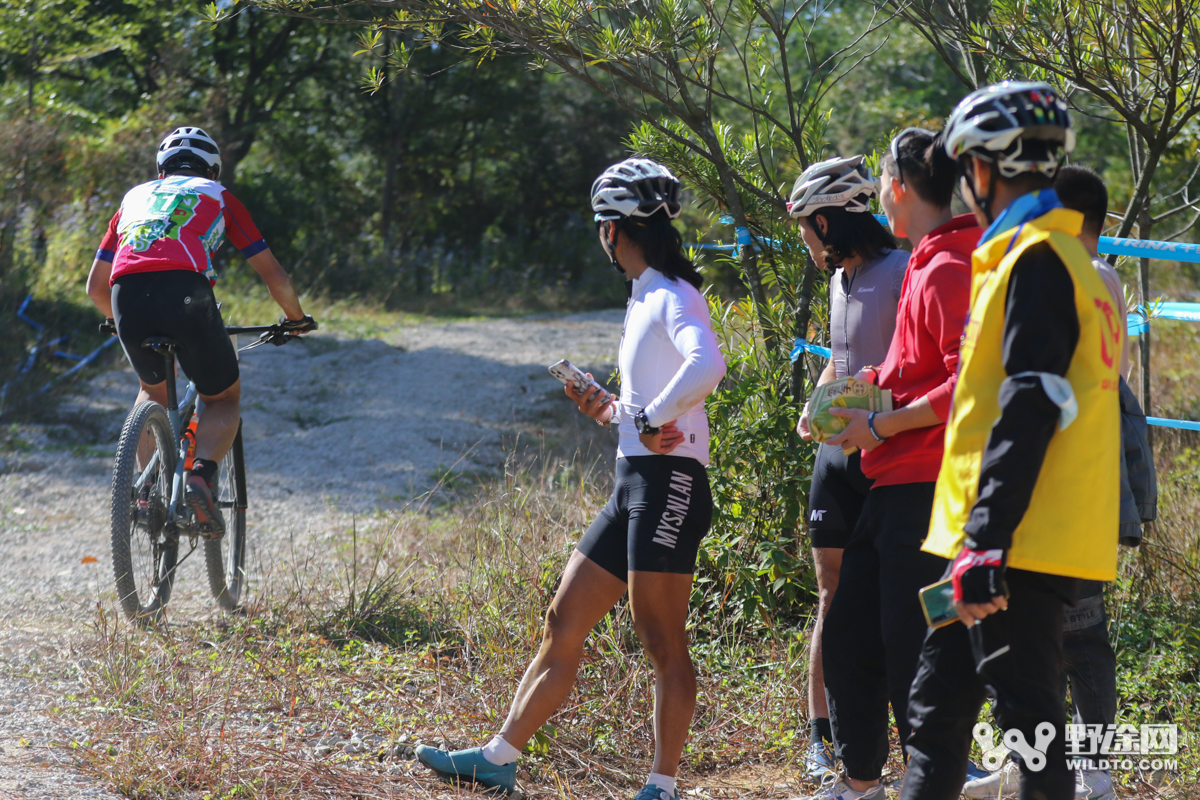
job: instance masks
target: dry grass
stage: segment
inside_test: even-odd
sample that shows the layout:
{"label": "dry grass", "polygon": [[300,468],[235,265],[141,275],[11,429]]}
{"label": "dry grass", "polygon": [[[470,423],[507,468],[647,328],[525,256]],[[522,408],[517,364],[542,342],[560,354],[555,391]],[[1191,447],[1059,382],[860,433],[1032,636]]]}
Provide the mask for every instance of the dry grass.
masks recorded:
{"label": "dry grass", "polygon": [[[545,456],[538,467],[510,468],[501,480],[443,494],[340,542],[335,559],[265,588],[260,603],[243,617],[146,633],[103,613],[97,620],[86,696],[65,712],[92,733],[77,749],[83,767],[133,798],[440,798],[461,796],[411,761],[415,742],[464,746],[481,742],[498,729],[513,691],[539,640],[542,616],[570,547],[602,504],[609,479],[603,470]],[[1200,547],[1195,534],[1200,505],[1200,436],[1159,431],[1160,518],[1141,550],[1123,555],[1120,579],[1108,595],[1120,665],[1120,722],[1174,721],[1181,724],[1181,771],[1168,786],[1151,786],[1149,774],[1119,773],[1122,798],[1191,798],[1200,776],[1200,755],[1191,748],[1192,732],[1200,730]],[[816,788],[800,781],[807,636],[804,630],[714,630],[708,620],[691,619],[701,695],[682,773],[684,785],[709,798],[787,798]],[[519,778],[532,797],[629,798],[650,768],[652,674],[637,644],[626,609],[620,605],[594,630],[574,694],[531,744]],[[1200,346],[1192,330],[1161,326],[1156,350],[1158,414],[1197,417],[1191,406]],[[889,775],[900,773],[894,746]]]}
{"label": "dry grass", "polygon": [[[539,471],[514,470],[469,501],[446,504],[437,514],[415,510],[396,515],[375,539],[352,537],[331,569],[303,576],[302,587],[271,596],[244,618],[192,627],[141,633],[107,615],[98,618],[88,695],[69,713],[95,735],[80,751],[84,767],[130,797],[445,797],[456,793],[410,761],[412,743],[468,746],[494,734],[539,638],[543,614],[571,545],[604,501],[586,469],[557,461]],[[807,743],[795,735],[802,714],[806,649],[802,630],[762,640],[730,631],[710,632],[693,619],[700,697],[684,770],[685,780],[711,797],[785,797],[800,792],[796,762]],[[627,609],[619,605],[591,636],[575,693],[535,739],[520,778],[532,797],[628,798],[650,770],[653,675],[634,636]],[[323,749],[358,737],[359,750]]]}

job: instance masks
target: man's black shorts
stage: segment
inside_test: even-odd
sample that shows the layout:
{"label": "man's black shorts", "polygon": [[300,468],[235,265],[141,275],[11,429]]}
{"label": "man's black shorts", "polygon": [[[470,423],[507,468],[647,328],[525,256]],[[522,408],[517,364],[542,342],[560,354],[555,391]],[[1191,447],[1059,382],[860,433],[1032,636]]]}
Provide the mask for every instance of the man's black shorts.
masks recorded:
{"label": "man's black shorts", "polygon": [[578,551],[624,582],[629,571],[694,574],[699,545],[712,523],[712,496],[705,467],[693,458],[665,455],[620,457],[616,463],[616,486],[605,506],[576,546]]}
{"label": "man's black shorts", "polygon": [[840,447],[821,444],[818,450],[810,490],[808,524],[812,548],[845,548],[853,532],[873,482],[862,473],[859,452],[847,457]]}
{"label": "man's black shorts", "polygon": [[141,380],[151,386],[166,380],[166,365],[162,357],[140,346],[148,337],[168,337],[178,342],[177,357],[182,370],[196,386],[200,395],[217,395],[232,386],[239,378],[239,368],[235,350],[227,334],[208,279],[204,275],[186,270],[160,271],[119,276],[112,286],[112,304],[119,337],[127,357]]}

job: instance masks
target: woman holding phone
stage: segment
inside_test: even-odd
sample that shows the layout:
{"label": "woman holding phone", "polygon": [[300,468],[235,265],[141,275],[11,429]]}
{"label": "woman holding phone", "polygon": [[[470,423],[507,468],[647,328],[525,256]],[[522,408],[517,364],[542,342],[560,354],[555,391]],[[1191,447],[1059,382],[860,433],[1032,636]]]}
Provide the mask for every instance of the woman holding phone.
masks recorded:
{"label": "woman holding phone", "polygon": [[619,430],[615,487],[609,501],[575,547],[547,613],[542,643],[518,687],[507,718],[497,735],[485,746],[450,752],[423,746],[416,749],[417,758],[444,777],[515,791],[517,758],[528,740],[561,706],[573,686],[587,635],[628,590],[635,630],[655,671],[654,760],[650,776],[633,800],[678,800],[675,778],[695,705],[696,686],[685,624],[699,544],[711,525],[712,501],[707,475],[709,431],[703,403],[725,374],[725,365],[700,286],[703,279],[683,253],[681,236],[671,223],[681,211],[679,181],[665,166],[646,159],[629,159],[609,167],[593,184],[591,200],[602,248],[631,286],[619,356],[621,391],[619,400],[598,388],[580,395],[569,382],[564,389],[585,415]]}

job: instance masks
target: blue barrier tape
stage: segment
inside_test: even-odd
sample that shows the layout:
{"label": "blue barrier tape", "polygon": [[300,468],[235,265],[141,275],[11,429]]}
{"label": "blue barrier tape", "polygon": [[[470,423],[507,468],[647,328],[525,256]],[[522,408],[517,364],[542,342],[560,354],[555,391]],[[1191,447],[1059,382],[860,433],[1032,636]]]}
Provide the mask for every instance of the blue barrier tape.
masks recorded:
{"label": "blue barrier tape", "polygon": [[[739,247],[752,242],[756,248],[761,244],[765,244],[769,246],[777,247],[781,244],[776,240],[759,237],[755,237],[743,240],[744,237],[739,237],[739,244],[733,244],[691,243],[682,245],[685,249],[692,248],[703,250],[728,251],[737,251]],[[749,236],[748,230],[742,227],[739,231],[746,231],[747,236]]]}
{"label": "blue barrier tape", "polygon": [[1153,309],[1153,318],[1161,318],[1187,321],[1200,322],[1200,303],[1165,302]]}
{"label": "blue barrier tape", "polygon": [[732,251],[737,249],[737,245],[726,245],[706,243],[692,243],[684,245],[684,249],[692,248],[701,250]]}
{"label": "blue barrier tape", "polygon": [[114,336],[105,341],[90,354],[82,359],[74,366],[65,372],[54,378],[39,389],[38,394],[42,394],[50,390],[54,384],[79,372],[88,366],[99,357],[103,351],[120,340]]}
{"label": "blue barrier tape", "polygon": [[[1157,319],[1166,319],[1182,321],[1200,322],[1200,303],[1164,302],[1153,308],[1150,320]],[[1129,314],[1127,320],[1128,335],[1132,337],[1139,335],[1147,330],[1150,322],[1142,315],[1146,312],[1144,307],[1139,307],[1139,313]]]}
{"label": "blue barrier tape", "polygon": [[[1181,420],[1153,417],[1147,417],[1146,420],[1149,425],[1193,431],[1200,431],[1200,421]],[[829,359],[832,354],[829,349],[808,343],[802,339],[796,339],[794,348],[791,353],[791,361],[795,362],[804,351],[812,352]]]}
{"label": "blue barrier tape", "polygon": [[44,330],[44,325],[35,321],[26,315],[26,311],[32,300],[32,294],[28,294],[17,311],[17,317],[28,324],[36,330],[40,331]]}
{"label": "blue barrier tape", "polygon": [[1153,417],[1147,417],[1146,420],[1149,425],[1194,431],[1200,431],[1200,422],[1185,420],[1177,420]]}
{"label": "blue barrier tape", "polygon": [[832,358],[832,351],[828,348],[808,343],[803,339],[797,338],[790,356],[790,360],[794,362],[800,357],[801,353],[805,351],[812,352],[825,358]]}
{"label": "blue barrier tape", "polygon": [[[1100,236],[1098,249],[1100,253],[1107,254],[1200,263],[1200,244],[1181,242],[1173,242],[1149,240],[1142,240]],[[875,214],[876,219],[883,225],[888,226],[887,215]]]}

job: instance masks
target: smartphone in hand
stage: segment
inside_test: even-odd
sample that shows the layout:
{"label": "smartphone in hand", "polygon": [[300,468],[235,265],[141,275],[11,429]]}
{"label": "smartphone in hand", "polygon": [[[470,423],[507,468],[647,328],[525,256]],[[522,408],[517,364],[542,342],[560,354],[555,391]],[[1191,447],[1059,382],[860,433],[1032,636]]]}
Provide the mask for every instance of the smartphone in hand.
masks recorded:
{"label": "smartphone in hand", "polygon": [[928,625],[932,628],[940,628],[959,620],[954,601],[952,579],[948,578],[942,581],[922,588],[919,592],[919,600]]}
{"label": "smartphone in hand", "polygon": [[587,374],[567,360],[564,359],[549,367],[548,371],[565,385],[571,383],[577,395],[583,396],[591,393],[598,388],[606,398],[610,394],[593,379],[589,378]]}

